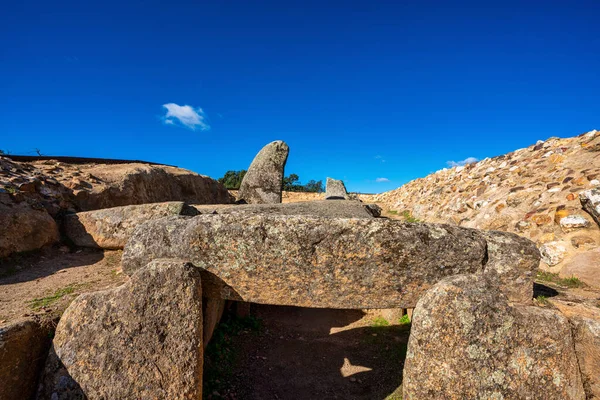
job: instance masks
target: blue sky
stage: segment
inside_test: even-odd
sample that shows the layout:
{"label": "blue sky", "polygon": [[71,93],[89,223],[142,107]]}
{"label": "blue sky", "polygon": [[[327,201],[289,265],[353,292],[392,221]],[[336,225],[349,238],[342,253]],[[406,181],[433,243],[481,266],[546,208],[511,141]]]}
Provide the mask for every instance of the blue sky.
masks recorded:
{"label": "blue sky", "polygon": [[77,2],[22,1],[5,3],[0,14],[0,148],[18,154],[31,154],[36,147],[44,154],[139,159],[176,165],[218,178],[230,169],[246,169],[257,151],[267,142],[282,139],[291,147],[286,173],[297,173],[303,181],[331,177],[344,179],[350,190],[368,192],[385,191],[446,166],[447,162],[499,155],[552,136],[567,137],[600,127],[600,1],[197,1],[191,2],[129,1]]}

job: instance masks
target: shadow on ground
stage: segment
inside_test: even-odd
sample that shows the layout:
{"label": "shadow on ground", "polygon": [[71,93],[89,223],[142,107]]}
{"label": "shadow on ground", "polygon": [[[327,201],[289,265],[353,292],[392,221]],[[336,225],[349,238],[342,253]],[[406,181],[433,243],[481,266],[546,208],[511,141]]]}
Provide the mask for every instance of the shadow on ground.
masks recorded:
{"label": "shadow on ground", "polygon": [[[303,400],[314,399],[367,399],[371,400],[400,399],[399,395],[409,330],[406,326],[397,325],[377,327],[369,326],[371,320],[359,310],[314,309],[253,304],[252,314],[256,321],[257,330],[244,329],[234,334],[226,333],[225,337],[216,335],[217,351],[211,342],[205,361],[205,399],[246,399],[250,400],[287,399]],[[225,360],[218,358],[225,354]]]}

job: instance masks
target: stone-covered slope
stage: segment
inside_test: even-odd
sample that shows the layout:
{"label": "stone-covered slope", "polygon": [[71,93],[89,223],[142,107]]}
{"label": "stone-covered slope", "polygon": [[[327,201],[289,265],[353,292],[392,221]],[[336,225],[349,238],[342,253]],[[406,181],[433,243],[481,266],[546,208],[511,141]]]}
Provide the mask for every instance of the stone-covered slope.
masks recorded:
{"label": "stone-covered slope", "polygon": [[369,200],[378,202],[385,208],[400,215],[405,214],[426,222],[450,223],[473,228],[514,232],[531,239],[539,246],[543,259],[542,266],[567,276],[576,275],[593,286],[600,286],[600,229],[592,216],[582,209],[580,194],[600,186],[600,131],[592,131],[576,137],[563,139],[552,138],[498,157],[488,158],[476,163],[442,170],[423,178],[412,181],[395,190],[374,196]]}

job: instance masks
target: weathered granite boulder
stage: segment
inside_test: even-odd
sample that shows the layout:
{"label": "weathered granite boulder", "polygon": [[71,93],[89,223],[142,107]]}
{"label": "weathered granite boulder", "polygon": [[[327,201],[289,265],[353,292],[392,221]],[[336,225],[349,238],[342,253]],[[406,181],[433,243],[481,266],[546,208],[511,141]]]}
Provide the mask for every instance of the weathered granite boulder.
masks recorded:
{"label": "weathered granite boulder", "polygon": [[[462,273],[487,272],[486,261],[492,260],[490,272],[509,287],[518,276],[517,290],[510,288],[507,294],[518,293],[520,302],[525,281],[538,266],[539,257],[533,243],[514,234],[505,234],[488,250],[486,239],[495,232],[483,234],[479,231],[452,226],[427,224],[405,224],[387,219],[327,218],[308,216],[250,215],[238,214],[202,215],[191,218],[168,217],[139,226],[125,247],[122,260],[124,273],[131,274],[154,258],[181,258],[204,270],[203,281],[205,296],[258,303],[333,308],[411,308],[425,291],[445,277]],[[526,254],[525,261],[512,266],[521,271],[497,273],[500,265],[509,268],[512,264],[501,260],[506,256],[513,261],[513,252]],[[515,250],[505,251],[502,246],[511,246]],[[530,279],[530,299],[532,294],[532,283]]]}
{"label": "weathered granite boulder", "polygon": [[328,177],[327,176],[326,185],[326,189],[325,198],[330,200],[335,199],[348,199],[347,191],[344,184],[342,180],[338,180]]}
{"label": "weathered granite boulder", "polygon": [[0,327],[0,400],[15,400],[30,399],[35,393],[36,386],[50,343],[49,330],[42,327],[35,320],[25,319]]}
{"label": "weathered granite boulder", "polygon": [[372,218],[379,215],[378,210],[376,205],[365,204],[359,201],[340,201],[334,202],[322,200],[276,204],[257,204],[251,205],[247,204],[237,205],[195,205],[194,207],[200,214],[223,214],[240,213],[260,215],[260,214],[271,215],[311,215],[320,217],[341,218]]}
{"label": "weathered granite boulder", "polygon": [[189,264],[174,260],[155,260],[132,276],[130,281],[115,289],[80,295],[67,309],[59,322],[38,394],[39,399],[82,398],[83,394],[91,399],[202,399],[203,334],[202,329],[202,291],[199,271]]}
{"label": "weathered granite boulder", "polygon": [[446,399],[586,399],[574,347],[569,321],[557,311],[533,306],[511,306],[494,279],[488,276],[461,275],[446,279],[435,286],[420,299],[414,311],[406,361],[403,374],[403,398],[407,400]]}
{"label": "weathered granite boulder", "polygon": [[532,282],[535,277],[536,272],[540,259],[540,254],[534,243],[527,240],[516,239],[516,235],[509,233],[497,231],[483,231],[482,234],[485,238],[487,242],[487,260],[485,266],[485,270],[487,274],[498,282],[503,283],[502,291],[512,301],[526,304],[531,302],[532,294]]}
{"label": "weathered granite boulder", "polygon": [[67,216],[64,220],[64,230],[67,237],[77,246],[108,249],[122,249],[137,226],[149,220],[160,218],[171,215],[195,215],[199,214],[196,209],[181,202],[167,202],[165,203],[158,203],[124,206],[78,213]]}
{"label": "weathered granite boulder", "polygon": [[582,208],[592,216],[596,223],[600,226],[600,189],[591,189],[580,193],[579,198],[582,205]]}
{"label": "weathered granite boulder", "polygon": [[74,190],[74,201],[82,211],[86,211],[120,206],[172,201],[182,201],[195,204],[209,204],[232,203],[234,199],[223,185],[210,177],[201,175],[181,168],[133,163],[128,164],[80,166],[81,173],[94,183],[88,188]]}
{"label": "weathered granite boulder", "polygon": [[281,203],[282,199],[282,190],[284,171],[289,151],[288,145],[282,141],[274,141],[264,146],[255,157],[243,179],[238,192],[237,199],[240,202],[245,202],[249,204],[270,204]]}
{"label": "weathered granite boulder", "polygon": [[10,203],[8,204],[0,203],[0,258],[5,257],[13,253],[24,252],[38,249],[46,245],[54,243],[59,240],[59,231],[54,219],[48,213],[44,208],[38,209],[24,203]]}
{"label": "weathered granite boulder", "polygon": [[558,300],[550,299],[551,303],[560,310],[563,315],[568,318],[572,326],[575,349],[583,379],[585,391],[588,399],[600,399],[600,309],[596,307],[591,307],[581,304]]}

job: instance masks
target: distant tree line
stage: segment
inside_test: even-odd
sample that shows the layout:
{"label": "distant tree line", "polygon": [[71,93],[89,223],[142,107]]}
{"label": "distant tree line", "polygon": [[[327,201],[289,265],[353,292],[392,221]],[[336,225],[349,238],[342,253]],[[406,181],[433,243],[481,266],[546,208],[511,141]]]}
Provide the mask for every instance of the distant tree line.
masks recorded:
{"label": "distant tree line", "polygon": [[[312,192],[321,193],[324,191],[323,180],[318,181],[312,180],[302,186],[298,174],[290,174],[283,178],[283,191],[304,192]],[[217,180],[224,185],[227,189],[238,190],[247,171],[245,170],[235,171],[231,170],[226,172],[224,176]]]}

